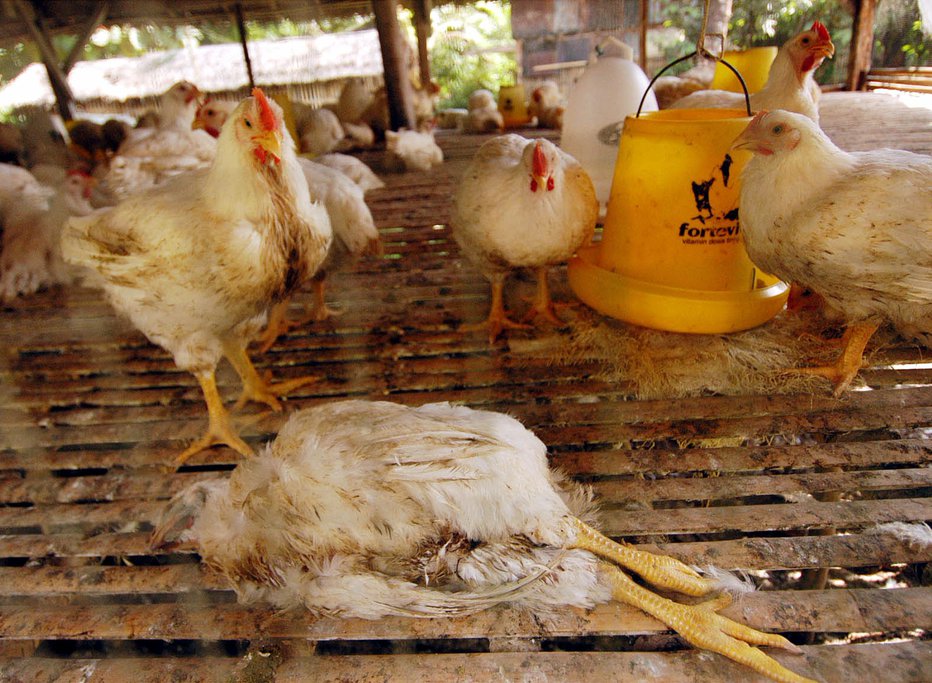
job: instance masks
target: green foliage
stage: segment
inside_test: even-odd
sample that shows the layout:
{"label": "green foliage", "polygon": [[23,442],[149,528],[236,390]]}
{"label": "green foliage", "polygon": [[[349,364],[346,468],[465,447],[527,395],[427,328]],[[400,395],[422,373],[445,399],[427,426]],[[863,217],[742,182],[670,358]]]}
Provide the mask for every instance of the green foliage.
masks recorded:
{"label": "green foliage", "polygon": [[[836,59],[825,61],[815,76],[823,83],[844,81],[845,58],[850,46],[853,17],[840,0],[735,0],[729,26],[729,44],[738,47],[750,47],[782,44],[818,19],[828,27],[836,47]],[[873,55],[873,66],[928,65],[932,60],[932,43],[922,35],[918,20],[918,0],[880,0],[875,21],[875,49]],[[683,29],[685,41],[668,44],[663,55],[669,61],[694,49],[701,25],[704,2],[697,1],[664,0],[661,6],[661,17],[664,26]]]}
{"label": "green foliage", "polygon": [[470,93],[479,88],[486,88],[495,93],[503,85],[512,85],[517,65],[513,51],[514,41],[511,34],[510,3],[481,0],[474,4],[465,6],[443,5],[433,8],[431,15],[433,33],[429,43],[432,77],[441,87],[439,108],[465,107]]}

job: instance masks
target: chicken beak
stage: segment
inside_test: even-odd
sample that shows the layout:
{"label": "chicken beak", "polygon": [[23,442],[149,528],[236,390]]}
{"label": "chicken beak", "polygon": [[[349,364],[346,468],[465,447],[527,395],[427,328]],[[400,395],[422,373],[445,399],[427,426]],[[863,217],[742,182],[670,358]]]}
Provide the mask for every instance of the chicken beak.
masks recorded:
{"label": "chicken beak", "polygon": [[281,133],[277,130],[265,131],[252,137],[253,142],[257,144],[257,150],[263,150],[265,154],[271,157],[273,161],[277,163],[281,158],[281,152],[282,138]]}
{"label": "chicken beak", "polygon": [[765,155],[769,155],[774,152],[756,136],[756,131],[750,126],[735,139],[730,147],[730,151],[745,150]]}
{"label": "chicken beak", "polygon": [[825,40],[813,44],[809,51],[809,53],[819,58],[833,58],[835,51],[835,46],[831,40]]}
{"label": "chicken beak", "polygon": [[206,123],[199,119],[195,118],[192,123],[191,128],[193,130],[200,130],[206,128]]}

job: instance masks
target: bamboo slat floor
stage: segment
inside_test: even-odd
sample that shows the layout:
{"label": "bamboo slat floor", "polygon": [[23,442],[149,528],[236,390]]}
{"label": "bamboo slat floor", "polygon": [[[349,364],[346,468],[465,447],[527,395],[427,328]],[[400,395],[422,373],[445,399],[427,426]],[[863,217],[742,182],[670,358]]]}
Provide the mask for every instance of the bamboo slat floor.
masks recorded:
{"label": "bamboo slat floor", "polygon": [[[455,181],[484,136],[440,135],[448,161],[430,174],[387,174],[387,187],[368,196],[385,244],[385,256],[334,278],[331,296],[346,312],[335,320],[292,331],[256,363],[280,377],[314,374],[322,379],[288,397],[285,416],[254,411],[244,437],[256,446],[270,438],[293,409],[345,397],[388,399],[413,404],[446,399],[517,416],[549,445],[553,464],[592,484],[603,503],[603,528],[613,537],[693,563],[747,571],[764,589],[742,597],[725,612],[756,627],[781,632],[804,644],[802,656],[774,654],[793,669],[824,681],[927,681],[932,670],[932,597],[926,565],[932,558],[932,546],[897,536],[886,523],[932,520],[932,371],[925,350],[897,341],[862,375],[868,387],[835,400],[826,389],[805,395],[745,395],[633,400],[629,386],[596,380],[593,364],[561,365],[513,354],[507,339],[490,347],[483,334],[458,331],[461,322],[481,319],[487,307],[488,285],[461,259],[447,227]],[[232,470],[238,456],[224,447],[201,454],[176,473],[167,468],[183,444],[203,430],[206,414],[196,381],[111,311],[96,291],[49,291],[2,312],[0,378],[0,681],[241,681],[526,680],[761,681],[723,658],[691,650],[650,616],[615,603],[588,612],[569,610],[544,617],[504,608],[451,620],[335,620],[236,604],[232,591],[189,550],[151,551],[146,539],[168,498],[188,484]],[[844,149],[896,146],[932,154],[932,109],[881,94],[827,93],[823,99],[822,125]],[[238,391],[232,371],[222,368],[218,384],[229,399]]]}

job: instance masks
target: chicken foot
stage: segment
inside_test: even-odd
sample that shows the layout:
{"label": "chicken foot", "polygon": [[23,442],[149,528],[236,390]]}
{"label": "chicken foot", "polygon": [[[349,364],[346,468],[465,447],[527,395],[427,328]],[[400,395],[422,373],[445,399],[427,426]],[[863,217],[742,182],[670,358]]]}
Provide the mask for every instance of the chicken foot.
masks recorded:
{"label": "chicken foot", "polygon": [[318,376],[304,376],[273,384],[270,384],[259,375],[241,344],[224,344],[224,355],[230,361],[243,383],[243,390],[233,409],[237,410],[250,400],[263,403],[276,412],[281,412],[282,406],[278,398],[286,395],[296,389],[319,380]]}
{"label": "chicken foot", "polygon": [[208,410],[209,422],[207,432],[182,452],[175,460],[176,465],[180,465],[187,461],[191,456],[216,444],[225,444],[245,456],[250,456],[254,454],[249,445],[244,442],[233,427],[228,412],[224,407],[216,386],[214,371],[209,371],[195,373],[204,395]]}
{"label": "chicken foot", "polygon": [[524,316],[523,323],[536,319],[545,321],[558,327],[566,326],[566,322],[559,318],[556,313],[557,309],[571,307],[572,303],[555,303],[550,294],[547,276],[547,266],[542,266],[536,269],[537,275],[537,287],[535,296],[532,300],[532,306]]}
{"label": "chicken foot", "polygon": [[505,310],[503,300],[504,278],[496,277],[491,281],[492,293],[492,299],[489,314],[485,321],[475,324],[464,325],[459,328],[464,331],[472,331],[487,328],[489,332],[489,343],[493,343],[504,329],[529,329],[531,326],[515,322],[509,318]]}
{"label": "chicken foot", "polygon": [[846,331],[842,339],[843,348],[834,365],[803,368],[791,370],[791,372],[821,376],[826,378],[833,382],[834,386],[833,396],[837,398],[841,396],[856,376],[863,363],[863,353],[869,340],[880,326],[878,321],[860,321],[850,325]]}
{"label": "chicken foot", "polygon": [[258,353],[265,353],[273,346],[279,337],[294,328],[302,325],[306,321],[300,320],[289,320],[287,316],[287,311],[289,300],[285,300],[273,305],[269,313],[268,320],[265,328],[260,336],[256,340],[259,346]]}
{"label": "chicken foot", "polygon": [[611,583],[613,598],[643,610],[674,630],[695,647],[715,652],[746,666],[780,683],[816,683],[811,679],[804,677],[786,668],[760,650],[755,645],[778,647],[797,653],[801,651],[781,635],[765,633],[736,622],[716,613],[730,602],[727,596],[694,605],[685,605],[656,594],[636,583],[617,566],[604,563],[602,567]]}
{"label": "chicken foot", "polygon": [[779,647],[798,653],[798,648],[780,635],[764,633],[719,615],[717,611],[731,603],[728,593],[695,605],[685,605],[655,594],[632,580],[619,566],[635,572],[651,584],[693,596],[703,596],[717,589],[719,582],[704,578],[691,568],[675,558],[645,552],[615,542],[574,517],[569,522],[576,532],[576,539],[571,547],[587,550],[606,561],[601,566],[611,582],[614,598],[643,610],[674,630],[694,646],[716,652],[783,683],[812,683],[807,679],[787,669],[752,645],[761,645]]}

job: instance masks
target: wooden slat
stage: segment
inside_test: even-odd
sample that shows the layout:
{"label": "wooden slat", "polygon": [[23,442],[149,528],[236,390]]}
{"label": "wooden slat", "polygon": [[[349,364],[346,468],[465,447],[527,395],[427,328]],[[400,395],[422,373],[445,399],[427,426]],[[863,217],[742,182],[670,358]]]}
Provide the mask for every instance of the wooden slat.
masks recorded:
{"label": "wooden slat", "polygon": [[[673,652],[599,652],[487,653],[416,655],[322,656],[273,659],[265,666],[256,666],[255,671],[274,673],[277,683],[300,683],[311,680],[321,683],[377,683],[408,680],[477,682],[511,680],[536,681],[648,681],[652,683],[715,682],[769,683],[768,679],[753,674],[731,661],[692,650]],[[178,658],[67,659],[37,658],[0,661],[0,677],[11,682],[83,680],[91,672],[93,683],[159,683],[170,680],[176,683],[228,681],[233,674],[261,656],[253,653],[240,659],[220,657]],[[932,646],[927,641],[872,644],[804,646],[802,656],[776,651],[767,652],[791,670],[826,681],[896,681],[900,683],[925,683],[932,653]]]}
{"label": "wooden slat", "polygon": [[[8,602],[0,613],[0,631],[6,639],[64,638],[71,639],[251,639],[259,632],[266,638],[351,639],[390,639],[511,637],[515,638],[645,634],[666,630],[659,622],[630,606],[613,603],[599,606],[590,611],[562,610],[546,617],[515,608],[498,607],[467,617],[452,619],[420,619],[386,618],[375,621],[348,619],[314,618],[303,612],[277,614],[268,608],[221,604],[199,605],[188,602],[179,604],[19,605]],[[915,628],[932,629],[932,588],[904,588],[884,590],[862,589],[815,591],[771,591],[746,594],[721,613],[761,629],[780,631],[868,632]]]}

